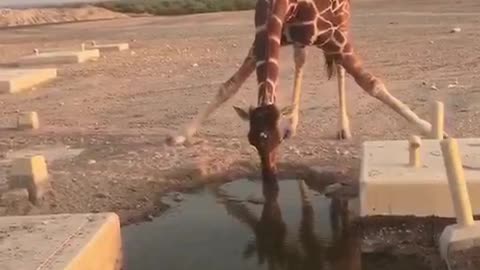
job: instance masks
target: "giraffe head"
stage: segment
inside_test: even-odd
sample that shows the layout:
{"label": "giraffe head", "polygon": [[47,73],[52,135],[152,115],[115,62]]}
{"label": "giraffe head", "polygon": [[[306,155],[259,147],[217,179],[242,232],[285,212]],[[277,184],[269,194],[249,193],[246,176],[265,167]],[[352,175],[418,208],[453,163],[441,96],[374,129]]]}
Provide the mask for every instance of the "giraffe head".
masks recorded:
{"label": "giraffe head", "polygon": [[264,168],[275,170],[276,154],[276,149],[289,134],[286,129],[280,127],[281,118],[284,117],[286,118],[292,115],[292,107],[287,107],[280,110],[273,104],[266,105],[255,108],[251,107],[247,110],[234,106],[235,110],[242,120],[249,121],[250,125],[248,136],[249,143],[256,148],[260,156]]}

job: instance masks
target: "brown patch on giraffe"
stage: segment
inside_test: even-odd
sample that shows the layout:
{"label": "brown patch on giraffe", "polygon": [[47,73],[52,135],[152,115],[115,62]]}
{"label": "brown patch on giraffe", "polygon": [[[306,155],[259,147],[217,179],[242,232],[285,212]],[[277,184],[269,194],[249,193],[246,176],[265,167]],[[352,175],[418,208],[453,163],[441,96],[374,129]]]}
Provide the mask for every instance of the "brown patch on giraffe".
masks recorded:
{"label": "brown patch on giraffe", "polygon": [[312,2],[299,2],[297,5],[297,10],[295,18],[292,19],[292,22],[300,22],[313,21],[317,16],[317,14]]}
{"label": "brown patch on giraffe", "polygon": [[314,42],[312,40],[315,34],[316,30],[314,24],[309,24],[311,25],[291,26],[289,28],[289,32],[291,37],[294,42],[297,42],[306,45],[310,45]]}
{"label": "brown patch on giraffe", "polygon": [[328,29],[331,29],[333,25],[330,21],[323,17],[319,17],[316,22],[317,29],[320,31],[324,31]]}
{"label": "brown patch on giraffe", "polygon": [[269,34],[273,34],[277,35],[277,34],[281,33],[282,29],[282,23],[277,20],[277,19],[272,17],[269,21],[269,22],[267,27]]}
{"label": "brown patch on giraffe", "polygon": [[327,52],[330,53],[340,53],[342,49],[342,47],[341,45],[336,43],[335,41],[331,39],[322,46],[322,49]]}
{"label": "brown patch on giraffe", "polygon": [[272,80],[272,82],[276,82],[275,81],[278,77],[279,73],[279,69],[278,64],[270,61],[265,65],[267,66],[268,74],[267,73],[268,79]]}
{"label": "brown patch on giraffe", "polygon": [[262,12],[255,12],[254,18],[255,26],[257,27],[265,24],[267,20],[267,15],[266,11],[270,8],[267,2],[267,1],[258,0],[256,4],[256,11],[264,11]]}
{"label": "brown patch on giraffe", "polygon": [[262,64],[258,66],[257,65],[256,71],[258,83],[262,83],[261,78],[266,78],[267,74],[267,67],[266,62]]}
{"label": "brown patch on giraffe", "polygon": [[346,41],[346,39],[344,35],[341,31],[335,31],[333,34],[333,38],[334,38],[336,42],[342,45],[345,45]]}
{"label": "brown patch on giraffe", "polygon": [[324,49],[323,46],[325,44],[331,39],[333,34],[333,29],[332,31],[331,29],[327,31],[318,35],[316,40],[313,42],[322,49]]}

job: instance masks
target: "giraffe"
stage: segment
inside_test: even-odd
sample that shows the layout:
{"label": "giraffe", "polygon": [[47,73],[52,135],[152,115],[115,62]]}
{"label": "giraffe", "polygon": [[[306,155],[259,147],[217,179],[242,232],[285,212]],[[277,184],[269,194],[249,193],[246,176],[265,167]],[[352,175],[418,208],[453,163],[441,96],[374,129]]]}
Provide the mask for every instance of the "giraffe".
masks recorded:
{"label": "giraffe", "polygon": [[[214,101],[201,112],[186,127],[183,135],[168,138],[169,142],[175,144],[183,143],[196,133],[198,127],[207,117],[238,92],[241,86],[252,73],[256,71],[258,90],[257,106],[246,109],[233,106],[240,118],[250,123],[248,141],[258,150],[264,174],[274,176],[276,171],[276,154],[278,146],[286,139],[295,135],[299,117],[299,109],[304,65],[307,57],[307,47],[317,47],[323,51],[329,80],[335,73],[338,77],[339,109],[339,129],[337,135],[338,139],[349,139],[351,135],[349,121],[346,108],[345,89],[345,77],[347,72],[366,93],[382,102],[419,129],[425,136],[431,132],[431,124],[418,116],[405,104],[390,93],[380,79],[364,68],[361,60],[355,52],[349,35],[350,23],[350,0],[257,0],[254,17],[255,27],[255,37],[247,56],[237,71],[227,80],[220,87]],[[292,100],[290,105],[279,109],[276,104],[276,93],[278,89],[280,47],[292,45],[295,71]]]}

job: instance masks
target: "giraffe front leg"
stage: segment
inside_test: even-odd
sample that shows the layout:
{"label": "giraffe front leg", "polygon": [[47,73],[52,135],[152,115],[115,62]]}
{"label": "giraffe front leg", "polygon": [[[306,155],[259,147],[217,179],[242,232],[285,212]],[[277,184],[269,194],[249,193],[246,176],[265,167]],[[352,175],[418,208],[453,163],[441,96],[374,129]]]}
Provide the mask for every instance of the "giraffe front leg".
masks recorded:
{"label": "giraffe front leg", "polygon": [[311,204],[311,201],[308,187],[303,179],[298,179],[300,180],[297,180],[298,185],[301,199],[302,205],[302,207],[307,206]]}
{"label": "giraffe front leg", "polygon": [[285,133],[287,138],[295,136],[298,124],[299,118],[300,99],[301,95],[303,74],[303,68],[306,61],[306,47],[294,46],[294,58],[295,66],[294,83],[294,87],[292,97],[292,103],[291,105],[292,109],[292,113],[289,120],[289,124]]}
{"label": "giraffe front leg", "polygon": [[390,93],[381,80],[375,77],[367,71],[365,69],[356,55],[352,52],[341,55],[341,62],[346,71],[353,76],[358,85],[370,95],[384,103],[404,118],[410,123],[417,127],[420,132],[428,136],[431,132],[431,124],[417,115],[405,104]]}
{"label": "giraffe front leg", "polygon": [[352,137],[350,129],[349,119],[347,111],[346,99],[345,88],[345,70],[342,65],[336,64],[337,72],[338,91],[339,97],[339,120],[337,138],[340,140],[349,139]]}
{"label": "giraffe front leg", "polygon": [[168,136],[167,143],[171,145],[175,145],[182,144],[193,136],[202,122],[206,120],[211,114],[223,104],[237,93],[241,86],[253,72],[255,69],[255,57],[253,53],[253,46],[250,50],[248,55],[238,70],[226,81],[221,85],[215,97],[214,101],[201,111],[190,123],[186,125],[182,133],[175,136]]}

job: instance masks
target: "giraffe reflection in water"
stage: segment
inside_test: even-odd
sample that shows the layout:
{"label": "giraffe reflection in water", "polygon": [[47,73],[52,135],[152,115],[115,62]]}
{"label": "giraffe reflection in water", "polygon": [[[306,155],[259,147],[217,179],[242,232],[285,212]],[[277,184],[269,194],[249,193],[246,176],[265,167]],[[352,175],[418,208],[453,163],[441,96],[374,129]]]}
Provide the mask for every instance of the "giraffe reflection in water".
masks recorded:
{"label": "giraffe reflection in water", "polygon": [[245,204],[229,200],[222,200],[228,213],[250,228],[254,232],[255,239],[247,244],[243,255],[247,259],[252,257],[256,254],[260,265],[267,265],[269,269],[319,270],[323,269],[346,270],[361,270],[361,253],[357,227],[349,221],[347,199],[332,198],[330,206],[330,224],[332,231],[332,238],[330,242],[318,236],[315,231],[315,214],[310,198],[309,190],[304,181],[299,180],[298,184],[301,197],[301,219],[297,234],[298,242],[287,242],[287,237],[290,233],[283,219],[281,210],[278,200],[279,190],[278,181],[263,181],[263,193],[265,200],[260,218],[256,216]]}

